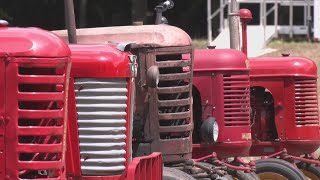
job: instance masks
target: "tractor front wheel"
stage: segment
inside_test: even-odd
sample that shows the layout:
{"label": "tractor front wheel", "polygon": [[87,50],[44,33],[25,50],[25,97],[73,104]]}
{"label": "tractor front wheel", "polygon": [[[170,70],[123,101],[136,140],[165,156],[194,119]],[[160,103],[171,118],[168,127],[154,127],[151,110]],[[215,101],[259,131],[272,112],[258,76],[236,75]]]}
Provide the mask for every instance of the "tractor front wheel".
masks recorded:
{"label": "tractor front wheel", "polygon": [[312,180],[320,180],[320,167],[317,167],[312,164],[305,163],[303,162],[299,162],[301,163],[297,163],[297,167],[303,172],[306,177]]}
{"label": "tractor front wheel", "polygon": [[163,169],[163,180],[195,180],[195,178],[194,178],[188,174],[184,172],[173,168],[165,167]]}
{"label": "tractor front wheel", "polygon": [[270,158],[266,159],[262,159],[258,160],[255,162],[256,168],[256,172],[258,176],[261,180],[305,180],[305,177],[303,173],[297,168],[288,162],[280,159]]}
{"label": "tractor front wheel", "polygon": [[229,174],[234,178],[232,179],[241,180],[259,180],[259,178],[254,172],[250,173],[246,173],[242,171],[239,171],[232,170],[228,171],[228,173]]}

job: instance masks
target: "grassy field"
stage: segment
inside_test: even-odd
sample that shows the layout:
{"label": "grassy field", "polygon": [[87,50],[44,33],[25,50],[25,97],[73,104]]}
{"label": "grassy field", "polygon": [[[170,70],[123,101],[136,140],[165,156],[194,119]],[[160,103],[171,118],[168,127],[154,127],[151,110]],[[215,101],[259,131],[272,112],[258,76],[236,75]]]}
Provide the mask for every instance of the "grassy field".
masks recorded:
{"label": "grassy field", "polygon": [[290,53],[290,55],[295,56],[301,56],[309,58],[317,62],[320,61],[320,43],[311,43],[304,41],[292,41],[278,40],[274,40],[267,46],[270,48],[277,49],[277,51],[263,56],[281,56],[281,53]]}
{"label": "grassy field", "polygon": [[[301,56],[306,57],[312,59],[316,61],[320,61],[320,43],[310,43],[305,41],[297,40],[293,41],[283,40],[274,40],[267,46],[270,48],[277,49],[277,51],[263,56],[281,56],[281,53],[289,53],[293,56]],[[194,47],[202,49],[207,47],[207,40],[205,39],[194,39],[193,42]]]}

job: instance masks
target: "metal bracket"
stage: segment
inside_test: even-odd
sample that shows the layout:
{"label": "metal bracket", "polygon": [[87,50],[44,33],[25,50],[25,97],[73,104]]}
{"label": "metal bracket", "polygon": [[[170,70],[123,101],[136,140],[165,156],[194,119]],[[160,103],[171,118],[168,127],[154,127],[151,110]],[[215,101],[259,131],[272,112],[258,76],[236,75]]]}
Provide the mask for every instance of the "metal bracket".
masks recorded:
{"label": "metal bracket", "polygon": [[131,63],[129,65],[132,78],[133,77],[137,77],[138,66],[137,61],[137,56],[135,55],[129,55],[129,58]]}

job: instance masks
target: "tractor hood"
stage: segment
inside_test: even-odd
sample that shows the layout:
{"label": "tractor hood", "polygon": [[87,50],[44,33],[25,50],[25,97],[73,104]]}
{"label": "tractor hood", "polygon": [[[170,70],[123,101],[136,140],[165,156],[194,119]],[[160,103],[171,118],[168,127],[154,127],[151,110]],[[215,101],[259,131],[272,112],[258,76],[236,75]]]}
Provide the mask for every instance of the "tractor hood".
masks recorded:
{"label": "tractor hood", "polygon": [[[231,49],[196,49],[198,50],[194,50],[194,72],[209,71],[214,71],[219,70],[225,71],[233,70],[231,71],[238,70],[243,70],[247,71],[248,69],[248,63],[246,55],[239,51]],[[188,58],[188,55],[185,55],[184,58]]]}
{"label": "tractor hood", "polygon": [[130,77],[130,73],[129,64],[130,63],[129,54],[126,52],[122,52],[116,49],[115,47],[107,45],[69,45],[72,53],[72,66],[71,75],[72,77],[95,78],[129,77]]}
{"label": "tractor hood", "polygon": [[[137,44],[151,44],[155,46],[160,46],[164,47],[173,46],[187,46],[191,45],[191,39],[187,33],[180,29],[176,27],[167,25],[143,25],[141,26],[127,26],[105,27],[93,28],[77,29],[77,42],[83,44],[105,44],[111,42],[129,42]],[[67,34],[67,30],[61,30],[57,31],[52,31],[61,37],[67,42],[68,41]]]}
{"label": "tractor hood", "polygon": [[4,54],[8,54],[9,56],[24,57],[63,57],[70,56],[70,52],[68,47],[62,39],[50,32],[36,28],[14,28],[0,27],[0,51]]}
{"label": "tractor hood", "polygon": [[301,57],[262,57],[260,58],[252,58],[248,61],[250,61],[250,76],[253,77],[270,77],[279,76],[277,77],[286,76],[296,76],[313,77],[317,77],[317,67],[313,60]]}

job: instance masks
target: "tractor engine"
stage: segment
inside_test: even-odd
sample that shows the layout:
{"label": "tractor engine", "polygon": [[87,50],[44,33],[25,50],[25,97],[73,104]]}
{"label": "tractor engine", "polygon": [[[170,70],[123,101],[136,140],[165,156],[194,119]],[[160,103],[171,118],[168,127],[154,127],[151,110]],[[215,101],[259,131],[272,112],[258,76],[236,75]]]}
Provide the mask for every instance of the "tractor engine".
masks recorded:
{"label": "tractor engine", "polygon": [[[136,90],[135,105],[133,121],[133,157],[151,154],[153,152],[161,152],[165,163],[176,163],[191,158],[192,146],[192,131],[193,127],[192,116],[192,52],[191,39],[185,32],[178,28],[167,25],[146,25],[144,26],[126,26],[97,28],[77,29],[77,41],[82,44],[89,44],[96,43],[100,44],[109,42],[129,42],[134,44],[128,46],[124,46],[123,49],[130,48],[131,53],[137,56],[138,69],[136,81]],[[54,31],[66,40],[67,38],[67,31]],[[186,59],[182,59],[182,54],[189,54],[190,58]]]}
{"label": "tractor engine", "polygon": [[69,93],[69,117],[67,147],[67,157],[66,161],[67,169],[67,176],[71,179],[81,177],[86,178],[97,176],[103,176],[107,178],[111,176],[121,176],[128,167],[132,159],[132,144],[131,140],[132,136],[133,103],[134,95],[134,78],[136,71],[135,57],[126,52],[122,52],[115,48],[108,45],[70,45],[72,56],[72,66]]}
{"label": "tractor engine", "polygon": [[46,31],[34,28],[9,28],[1,25],[0,38],[1,42],[0,47],[0,54],[1,90],[2,94],[0,98],[1,105],[0,126],[0,179],[43,179],[47,178],[58,179],[62,179],[65,175],[65,138],[67,118],[66,119],[67,112],[66,93],[68,90],[68,84],[71,65],[69,48],[60,38],[53,34]]}
{"label": "tractor engine", "polygon": [[249,72],[248,61],[245,55],[239,51],[228,49],[200,49],[194,51],[194,75],[193,82],[194,86],[193,95],[193,112],[195,128],[193,134],[193,157],[198,158],[212,154],[213,150],[219,157],[223,158],[240,156],[247,156],[251,145],[250,112],[250,93]]}
{"label": "tractor engine", "polygon": [[320,143],[318,106],[317,83],[317,67],[313,61],[305,58],[297,57],[264,57],[250,59],[250,63],[251,71],[250,75],[251,89],[251,109],[252,135],[253,145],[251,149],[251,155],[264,155],[278,152],[286,148],[289,153],[295,155],[308,154],[313,152],[319,147]]}

